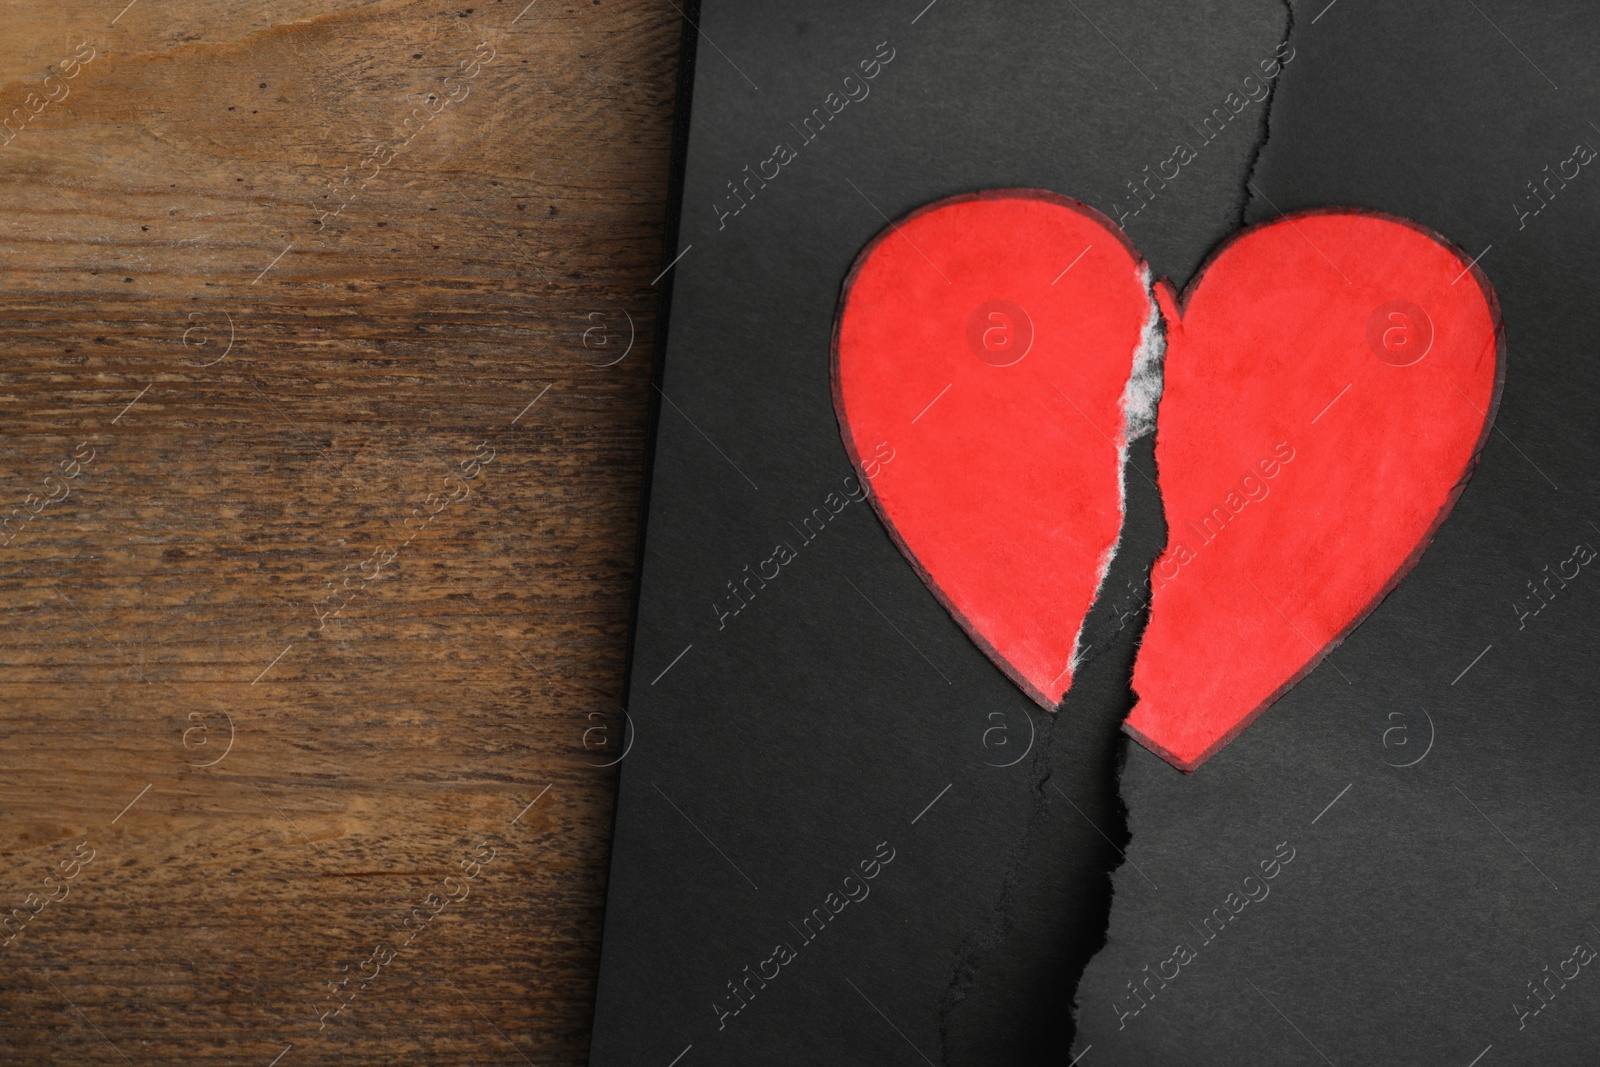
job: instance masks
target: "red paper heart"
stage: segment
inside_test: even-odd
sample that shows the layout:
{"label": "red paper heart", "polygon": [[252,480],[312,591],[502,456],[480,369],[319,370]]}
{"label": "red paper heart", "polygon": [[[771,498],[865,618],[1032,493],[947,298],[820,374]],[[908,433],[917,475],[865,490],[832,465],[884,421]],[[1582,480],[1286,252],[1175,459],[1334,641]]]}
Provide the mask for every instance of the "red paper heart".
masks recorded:
{"label": "red paper heart", "polygon": [[1168,547],[1153,570],[1151,611],[1132,678],[1138,702],[1123,727],[1127,732],[1186,772],[1216,752],[1338,645],[1411,570],[1466,483],[1490,427],[1500,394],[1502,334],[1497,302],[1485,278],[1456,247],[1408,220],[1349,210],[1301,212],[1242,232],[1214,252],[1177,307],[1165,281],[1157,289],[1167,326],[1167,350],[1156,442],[1158,477],[1169,529]]}
{"label": "red paper heart", "polygon": [[[1143,330],[1154,316],[1143,260],[1108,219],[1080,203],[1043,192],[1004,191],[955,198],[921,209],[884,232],[860,256],[845,285],[834,343],[834,397],[846,447],[872,488],[875,506],[894,539],[930,588],[979,646],[1033,699],[1053,709],[1069,686],[1077,637],[1123,522],[1119,446],[1123,436],[1122,400]],[[893,463],[874,463],[880,441],[892,448]]]}
{"label": "red paper heart", "polygon": [[[1453,246],[1407,221],[1354,210],[1303,212],[1240,232],[1214,254],[1179,306],[1166,281],[1154,286],[1168,333],[1156,452],[1170,541],[1152,576],[1152,612],[1133,675],[1139,702],[1123,728],[1179,768],[1194,770],[1328,653],[1413,566],[1469,476],[1499,397],[1501,337],[1498,307],[1483,275]],[[1078,634],[1110,559],[1122,521],[1121,462],[1143,391],[1152,308],[1143,261],[1106,217],[1073,200],[1034,191],[1005,190],[937,202],[892,226],[862,253],[846,284],[834,344],[834,394],[847,449],[870,483],[880,516],[928,585],[979,645],[1035,700],[1052,709],[1069,688]],[[875,463],[879,441],[894,449],[893,465]]]}

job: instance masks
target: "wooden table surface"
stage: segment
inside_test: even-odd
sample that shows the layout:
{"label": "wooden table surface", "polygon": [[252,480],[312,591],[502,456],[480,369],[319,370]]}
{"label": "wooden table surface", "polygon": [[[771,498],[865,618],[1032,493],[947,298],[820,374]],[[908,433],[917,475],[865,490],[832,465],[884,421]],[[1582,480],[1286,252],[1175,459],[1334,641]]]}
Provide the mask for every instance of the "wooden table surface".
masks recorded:
{"label": "wooden table surface", "polygon": [[681,18],[672,4],[545,0],[278,0],[271,4],[144,0],[64,5],[11,0],[0,44],[0,446],[0,731],[0,1064],[581,1064],[586,1058],[600,935],[632,584]]}

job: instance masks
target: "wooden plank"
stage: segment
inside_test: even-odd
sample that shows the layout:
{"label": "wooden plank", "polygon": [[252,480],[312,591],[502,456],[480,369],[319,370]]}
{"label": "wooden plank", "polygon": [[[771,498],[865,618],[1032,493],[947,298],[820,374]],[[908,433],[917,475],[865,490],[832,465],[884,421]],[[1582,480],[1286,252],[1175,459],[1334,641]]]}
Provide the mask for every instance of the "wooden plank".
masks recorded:
{"label": "wooden plank", "polygon": [[0,172],[0,595],[0,916],[0,1062],[121,1064],[584,1063],[601,923],[628,622],[680,22],[671,4],[285,0],[269,5],[117,0],[85,9],[13,5],[0,51]]}

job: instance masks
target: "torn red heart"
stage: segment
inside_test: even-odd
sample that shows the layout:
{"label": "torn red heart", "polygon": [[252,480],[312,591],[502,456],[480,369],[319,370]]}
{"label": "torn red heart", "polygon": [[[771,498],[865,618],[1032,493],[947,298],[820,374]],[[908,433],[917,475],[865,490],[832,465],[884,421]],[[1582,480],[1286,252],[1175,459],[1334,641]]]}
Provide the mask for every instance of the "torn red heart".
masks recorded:
{"label": "torn red heart", "polygon": [[1328,654],[1413,568],[1464,486],[1491,425],[1500,392],[1502,332],[1497,303],[1485,277],[1447,241],[1407,220],[1352,210],[1320,210],[1287,216],[1241,232],[1215,252],[1178,305],[1165,281],[1156,287],[1168,332],[1156,444],[1158,478],[1169,529],[1168,546],[1153,570],[1151,610],[1132,678],[1138,701],[1123,729],[1176,766],[1190,772],[1215,753]]}
{"label": "torn red heart", "polygon": [[[1167,336],[1156,455],[1170,542],[1151,575],[1151,614],[1133,673],[1138,702],[1123,729],[1178,767],[1193,771],[1318,663],[1412,568],[1465,484],[1499,401],[1502,335],[1496,300],[1483,275],[1449,242],[1405,220],[1352,209],[1302,212],[1242,231],[1214,253],[1179,305],[1165,280],[1154,286]],[[1158,388],[1151,369],[1161,345],[1143,261],[1106,217],[1075,201],[1036,191],[1004,190],[939,201],[889,228],[862,253],[846,284],[834,344],[834,398],[848,452],[872,485],[875,505],[901,550],[973,639],[1038,703],[1053,709],[1070,686],[1080,629],[1114,551],[1122,519],[1121,465]],[[879,440],[896,447],[892,469],[866,461]]]}
{"label": "torn red heart", "polygon": [[[1144,262],[1108,219],[1077,201],[1038,191],[997,191],[938,202],[891,226],[861,254],[846,283],[835,334],[833,376],[835,402],[846,447],[872,488],[874,504],[889,531],[928,586],[979,646],[1032,698],[1052,710],[1070,685],[1078,634],[1115,545],[1122,521],[1121,447],[1125,438],[1123,396],[1154,315]],[[880,468],[868,461],[880,440],[894,447],[895,462]]]}

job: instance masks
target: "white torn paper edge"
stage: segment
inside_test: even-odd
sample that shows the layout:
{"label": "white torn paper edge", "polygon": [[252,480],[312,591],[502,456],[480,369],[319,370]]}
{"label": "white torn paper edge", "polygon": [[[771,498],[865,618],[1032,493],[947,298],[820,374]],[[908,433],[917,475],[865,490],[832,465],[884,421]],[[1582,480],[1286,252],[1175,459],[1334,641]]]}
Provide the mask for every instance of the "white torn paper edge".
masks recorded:
{"label": "white torn paper edge", "polygon": [[1121,524],[1126,522],[1126,481],[1129,471],[1129,445],[1156,430],[1157,411],[1164,387],[1163,369],[1166,346],[1165,325],[1153,291],[1152,278],[1148,264],[1141,263],[1138,270],[1139,281],[1147,296],[1149,313],[1132,356],[1131,368],[1121,401],[1123,423],[1115,443],[1118,452],[1119,528],[1117,538],[1102,554],[1097,563],[1095,595],[1075,634],[1069,667],[1076,679],[1080,662],[1082,636],[1090,615],[1099,601],[1111,564],[1123,538]]}

